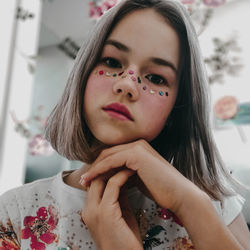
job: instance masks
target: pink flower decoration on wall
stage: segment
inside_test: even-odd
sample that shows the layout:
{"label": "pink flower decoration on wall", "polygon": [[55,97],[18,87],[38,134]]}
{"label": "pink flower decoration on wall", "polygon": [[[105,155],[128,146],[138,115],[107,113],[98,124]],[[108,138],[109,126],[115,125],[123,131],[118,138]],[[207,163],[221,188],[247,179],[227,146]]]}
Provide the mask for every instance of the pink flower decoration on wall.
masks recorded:
{"label": "pink flower decoration on wall", "polygon": [[33,136],[30,142],[29,143],[29,153],[34,156],[35,155],[43,155],[48,156],[54,153],[55,152],[53,148],[52,148],[50,144],[41,134],[36,134],[38,135]]}
{"label": "pink flower decoration on wall", "polygon": [[104,1],[93,1],[89,2],[89,17],[93,19],[97,19],[101,17],[105,12],[116,5],[119,1],[120,0],[106,0]]}
{"label": "pink flower decoration on wall", "polygon": [[217,7],[224,4],[226,1],[227,0],[203,0],[203,3],[208,6],[213,7]]}
{"label": "pink flower decoration on wall", "polygon": [[182,0],[180,1],[184,4],[192,4],[196,1],[194,0]]}

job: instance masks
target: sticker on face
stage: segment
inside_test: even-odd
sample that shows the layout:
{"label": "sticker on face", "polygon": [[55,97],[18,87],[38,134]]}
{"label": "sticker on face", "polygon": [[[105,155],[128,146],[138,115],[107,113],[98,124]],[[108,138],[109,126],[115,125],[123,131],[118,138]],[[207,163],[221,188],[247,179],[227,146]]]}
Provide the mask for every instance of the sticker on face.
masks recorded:
{"label": "sticker on face", "polygon": [[115,77],[120,77],[124,79],[125,78],[129,76],[130,78],[133,82],[137,82],[138,84],[142,85],[142,90],[145,91],[147,90],[149,94],[154,95],[154,94],[158,94],[159,96],[164,97],[162,96],[168,97],[168,92],[161,90],[150,89],[150,88],[148,89],[146,85],[142,84],[142,78],[139,76],[135,76],[135,72],[132,70],[128,70],[127,75],[124,71],[118,72],[112,72],[106,71],[102,69],[98,69],[100,70],[95,70],[94,73],[100,75],[98,76],[110,77],[117,78]]}

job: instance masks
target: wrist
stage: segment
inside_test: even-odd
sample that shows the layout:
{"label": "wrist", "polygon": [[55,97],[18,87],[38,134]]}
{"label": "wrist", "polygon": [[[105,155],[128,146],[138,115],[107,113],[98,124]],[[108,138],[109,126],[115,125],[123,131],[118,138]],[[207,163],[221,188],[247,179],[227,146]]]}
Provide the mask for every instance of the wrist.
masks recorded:
{"label": "wrist", "polygon": [[210,197],[203,191],[201,189],[194,185],[194,188],[188,192],[185,193],[182,198],[175,210],[174,212],[180,219],[183,223],[185,222],[185,218],[189,218],[193,214],[195,218],[195,214],[196,216],[198,211],[204,211],[204,207],[205,208],[212,205]]}

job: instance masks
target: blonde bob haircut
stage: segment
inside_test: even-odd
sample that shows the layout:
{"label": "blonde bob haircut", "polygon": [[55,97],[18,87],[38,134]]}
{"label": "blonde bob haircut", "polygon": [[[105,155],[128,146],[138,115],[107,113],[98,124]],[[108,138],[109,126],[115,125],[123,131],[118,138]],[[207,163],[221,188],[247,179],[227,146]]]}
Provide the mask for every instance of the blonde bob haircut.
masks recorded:
{"label": "blonde bob haircut", "polygon": [[223,184],[225,180],[229,180],[232,184],[234,181],[224,168],[217,150],[212,138],[209,119],[207,79],[196,33],[192,24],[188,13],[183,5],[176,1],[166,0],[123,0],[116,6],[111,9],[99,20],[89,38],[79,51],[73,68],[61,99],[52,112],[48,120],[45,133],[46,138],[57,152],[69,159],[90,163],[95,160],[95,155],[92,151],[91,144],[93,136],[86,123],[84,118],[83,105],[84,92],[89,75],[99,60],[106,40],[111,32],[120,20],[129,13],[133,11],[150,8],[160,15],[174,28],[178,35],[181,43],[180,54],[180,63],[178,71],[179,85],[179,90],[175,106],[172,111],[161,133],[150,143],[166,160],[170,162],[186,177],[197,185],[214,199],[221,200],[224,195],[230,195],[231,193]]}

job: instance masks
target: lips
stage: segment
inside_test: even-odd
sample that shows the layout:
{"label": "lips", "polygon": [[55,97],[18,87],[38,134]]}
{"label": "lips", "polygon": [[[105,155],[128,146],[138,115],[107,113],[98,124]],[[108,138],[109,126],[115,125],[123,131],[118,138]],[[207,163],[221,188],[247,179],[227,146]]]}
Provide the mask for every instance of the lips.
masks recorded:
{"label": "lips", "polygon": [[113,116],[113,115],[117,118],[123,120],[127,119],[133,121],[133,119],[129,111],[126,106],[119,103],[112,103],[102,108],[103,110],[107,112],[111,115]]}

